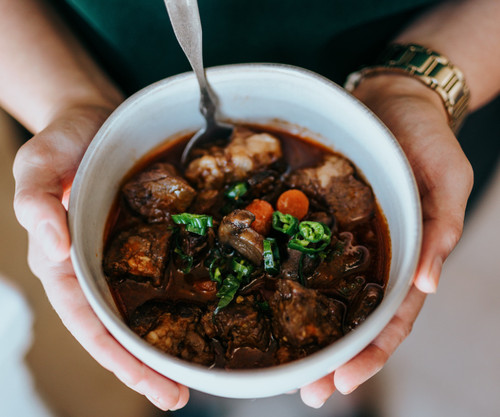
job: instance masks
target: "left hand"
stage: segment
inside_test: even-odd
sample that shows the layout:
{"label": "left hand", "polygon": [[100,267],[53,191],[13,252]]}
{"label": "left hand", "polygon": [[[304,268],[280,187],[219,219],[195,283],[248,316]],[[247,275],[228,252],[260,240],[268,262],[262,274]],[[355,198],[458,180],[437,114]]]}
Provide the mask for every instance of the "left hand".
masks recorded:
{"label": "left hand", "polygon": [[320,407],[337,388],[341,393],[348,394],[381,370],[391,355],[408,335],[423,305],[427,293],[432,293],[436,291],[443,263],[456,245],[462,233],[466,203],[472,187],[473,179],[472,169],[448,124],[448,117],[440,98],[436,93],[413,78],[403,75],[387,74],[366,78],[353,93],[362,101],[382,120],[395,136],[405,152],[414,172],[420,194],[423,214],[423,237],[421,253],[412,288],[393,318],[380,334],[360,353],[333,373],[300,389],[303,402],[312,407]]}
{"label": "left hand", "polygon": [[14,173],[16,181],[15,211],[19,221],[28,230],[29,242],[28,262],[33,273],[39,278],[54,309],[70,332],[98,363],[113,373],[130,388],[146,396],[153,404],[164,410],[182,408],[187,402],[190,394],[187,388],[161,375],[138,360],[114,339],[95,314],[88,302],[78,282],[69,256],[70,240],[66,214],[68,195],[78,166],[88,145],[103,122],[113,109],[84,105],[66,109],[43,130],[22,146],[17,154],[14,165]]}

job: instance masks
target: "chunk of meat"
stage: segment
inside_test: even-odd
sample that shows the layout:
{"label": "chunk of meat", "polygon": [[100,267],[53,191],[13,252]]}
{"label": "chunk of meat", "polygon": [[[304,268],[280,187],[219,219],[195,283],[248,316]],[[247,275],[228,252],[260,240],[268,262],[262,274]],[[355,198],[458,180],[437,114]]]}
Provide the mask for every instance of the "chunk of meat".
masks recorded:
{"label": "chunk of meat", "polygon": [[202,313],[199,307],[189,305],[151,304],[139,309],[131,320],[130,327],[149,343],[161,350],[174,356],[185,360],[204,365],[209,366],[213,363],[215,359],[213,350],[204,332],[200,321]]}
{"label": "chunk of meat", "polygon": [[157,163],[142,171],[123,186],[122,191],[131,208],[142,216],[149,222],[158,222],[168,220],[170,215],[186,211],[192,202],[196,195],[195,190],[190,186],[186,180],[179,176],[175,169],[171,164],[165,163]]}
{"label": "chunk of meat", "polygon": [[227,348],[226,355],[229,359],[237,349],[245,347],[250,348],[254,348],[264,351],[268,348],[271,336],[269,319],[262,314],[257,307],[255,297],[251,296],[246,297],[238,296],[235,301],[220,311],[215,315],[210,311],[204,316],[203,321],[206,334],[210,337],[214,337],[224,341],[223,343]]}
{"label": "chunk of meat", "polygon": [[270,305],[272,312],[272,323],[274,335],[282,342],[295,347],[304,347],[308,345],[324,346],[340,338],[343,334],[342,330],[343,304],[318,293],[314,290],[308,289],[296,282],[289,280],[278,280],[277,289],[270,301]]}
{"label": "chunk of meat", "polygon": [[369,218],[374,213],[375,202],[371,187],[356,178],[354,168],[349,161],[339,155],[328,155],[320,165],[303,169],[293,172],[288,179],[289,187],[298,188],[311,197],[322,199],[334,214],[339,224],[345,227],[361,222]]}
{"label": "chunk of meat", "polygon": [[208,252],[210,248],[214,246],[215,238],[215,233],[212,228],[208,228],[205,235],[201,235],[187,231],[184,225],[179,227],[177,239],[177,245],[183,255],[191,257],[193,266],[197,265],[200,261]]}
{"label": "chunk of meat", "polygon": [[311,256],[294,249],[287,248],[287,254],[288,256],[281,266],[281,274],[282,278],[288,279],[301,282],[315,272],[316,269],[321,261],[321,257]]}
{"label": "chunk of meat", "polygon": [[256,199],[262,199],[268,201],[275,201],[282,192],[285,184],[282,178],[286,169],[288,166],[284,163],[276,162],[278,163],[273,164],[271,168],[253,173],[251,175],[247,180],[249,188],[248,192],[245,196],[249,201]]}
{"label": "chunk of meat", "polygon": [[240,134],[237,129],[231,141],[225,150],[226,157],[228,157],[233,168],[231,181],[238,181],[246,178],[248,174],[269,166],[282,157],[282,151],[280,141],[274,136],[268,133],[258,133],[248,136]]}
{"label": "chunk of meat", "polygon": [[312,212],[308,214],[304,220],[309,221],[313,221],[322,223],[329,227],[333,234],[334,233],[336,232],[336,227],[335,220],[334,216],[326,212],[322,211],[315,211],[317,212]]}
{"label": "chunk of meat", "polygon": [[211,189],[209,190],[200,190],[197,195],[191,207],[190,206],[190,211],[194,213],[201,213],[208,214],[212,213],[216,215],[218,214],[217,208],[223,205],[223,201],[224,197],[223,193],[217,190]]}
{"label": "chunk of meat", "polygon": [[280,141],[275,137],[267,133],[253,133],[246,129],[236,127],[229,143],[225,148],[212,147],[209,153],[191,161],[185,172],[185,177],[200,189],[220,189],[227,183],[244,180],[252,173],[266,168],[282,157],[282,151]]}
{"label": "chunk of meat", "polygon": [[122,278],[131,278],[137,281],[150,281],[155,285],[159,285],[163,275],[168,258],[168,254],[172,232],[163,224],[152,224],[139,226],[122,232],[113,239],[104,258],[104,271],[108,276]]}
{"label": "chunk of meat", "polygon": [[230,213],[222,219],[218,232],[219,239],[221,243],[231,246],[246,258],[256,265],[262,264],[263,260],[263,243],[264,237],[250,227],[255,218],[254,214],[247,210],[243,210],[237,209]]}
{"label": "chunk of meat", "polygon": [[185,171],[185,177],[192,183],[196,185],[199,190],[221,189],[231,176],[231,169],[228,158],[227,158],[223,150],[215,149],[208,154],[189,162],[190,163]]}
{"label": "chunk of meat", "polygon": [[302,252],[298,251],[299,250],[287,248],[287,253],[288,257],[286,259],[283,263],[281,269],[281,276],[286,279],[294,280],[295,281],[299,281],[300,277],[301,260],[303,256]]}

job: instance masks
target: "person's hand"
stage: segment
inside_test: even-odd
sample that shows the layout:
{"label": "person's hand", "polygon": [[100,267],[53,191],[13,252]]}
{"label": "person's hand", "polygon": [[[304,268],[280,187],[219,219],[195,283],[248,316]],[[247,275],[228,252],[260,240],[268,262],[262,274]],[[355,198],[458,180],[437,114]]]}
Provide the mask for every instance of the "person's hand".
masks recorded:
{"label": "person's hand", "polygon": [[423,215],[423,235],[422,248],[413,287],[389,324],[375,340],[358,355],[331,374],[301,389],[301,395],[304,402],[313,407],[320,407],[336,389],[345,394],[351,392],[379,371],[410,332],[427,294],[436,291],[443,263],[458,242],[462,232],[466,203],[473,185],[473,173],[470,165],[448,124],[448,118],[441,100],[437,94],[416,80],[406,76],[387,74],[365,79],[353,93],[363,102],[384,122],[400,143],[413,169],[420,193]]}
{"label": "person's hand", "polygon": [[18,220],[29,233],[29,264],[32,270],[40,279],[51,303],[67,328],[80,343],[102,366],[111,371],[126,385],[145,396],[158,407],[164,410],[181,408],[187,403],[189,396],[188,389],[160,375],[133,357],[108,333],[87,302],[77,280],[69,257],[70,241],[66,215],[67,200],[74,176],[85,151],[96,132],[112,109],[88,106],[69,109],[59,116],[46,128],[21,147],[15,159],[14,170],[16,189],[14,204]]}

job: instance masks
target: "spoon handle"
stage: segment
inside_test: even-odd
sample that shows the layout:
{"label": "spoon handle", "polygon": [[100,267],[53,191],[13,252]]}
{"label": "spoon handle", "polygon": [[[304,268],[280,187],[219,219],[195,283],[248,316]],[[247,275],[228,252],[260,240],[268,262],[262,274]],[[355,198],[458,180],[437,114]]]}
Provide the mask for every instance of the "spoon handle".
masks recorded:
{"label": "spoon handle", "polygon": [[203,64],[202,45],[202,30],[197,0],[164,0],[170,19],[175,35],[191,66],[198,80],[201,94],[200,109],[203,114],[209,123],[214,120],[215,106],[215,100],[210,90],[210,87],[206,78]]}

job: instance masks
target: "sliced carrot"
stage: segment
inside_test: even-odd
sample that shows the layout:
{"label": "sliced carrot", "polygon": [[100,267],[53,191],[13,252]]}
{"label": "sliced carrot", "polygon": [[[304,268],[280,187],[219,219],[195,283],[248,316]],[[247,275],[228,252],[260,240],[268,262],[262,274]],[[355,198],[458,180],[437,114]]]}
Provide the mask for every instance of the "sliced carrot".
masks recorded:
{"label": "sliced carrot", "polygon": [[289,214],[295,217],[299,220],[301,220],[307,215],[309,208],[309,200],[307,196],[301,191],[296,189],[292,189],[286,191],[280,195],[276,204],[277,210],[285,214]]}
{"label": "sliced carrot", "polygon": [[254,199],[245,209],[249,211],[255,215],[255,219],[252,223],[251,226],[254,230],[263,235],[268,235],[271,229],[272,221],[272,217],[274,210],[271,204],[264,200]]}

